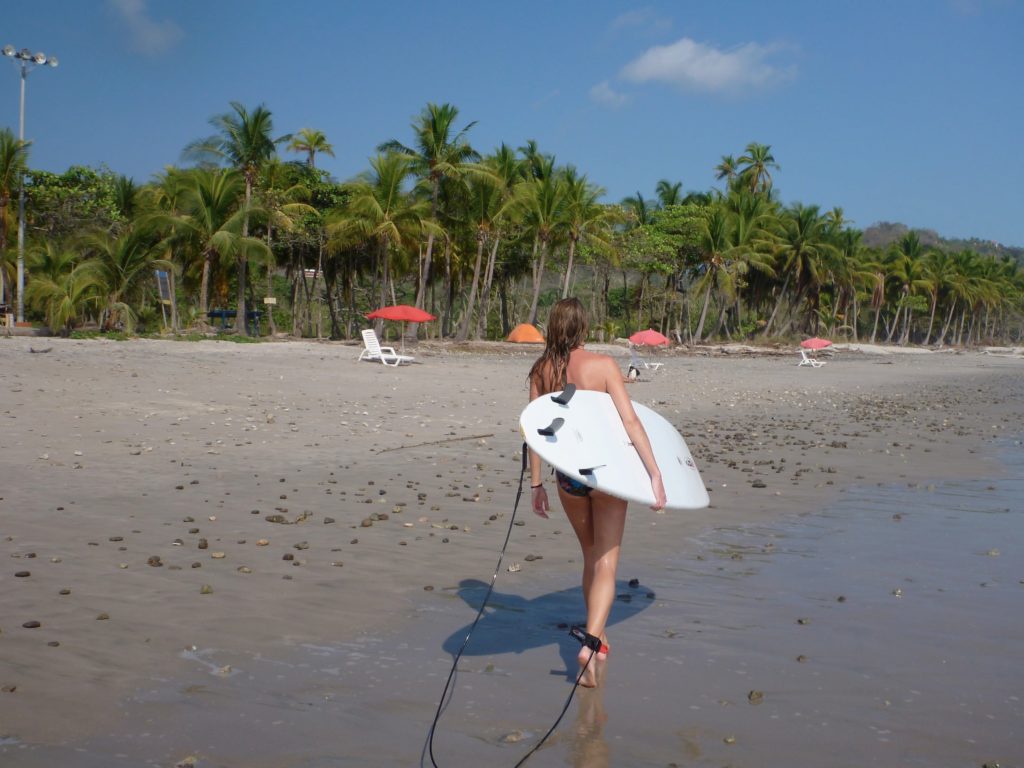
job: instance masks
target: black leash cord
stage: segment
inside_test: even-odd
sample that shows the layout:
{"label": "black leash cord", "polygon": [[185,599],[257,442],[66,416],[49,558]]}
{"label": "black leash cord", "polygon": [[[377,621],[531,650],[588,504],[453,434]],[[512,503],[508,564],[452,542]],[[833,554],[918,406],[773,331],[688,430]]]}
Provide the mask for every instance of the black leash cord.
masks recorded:
{"label": "black leash cord", "polygon": [[[504,542],[490,584],[476,616],[454,660],[437,707],[428,736],[427,749],[433,768],[439,768],[433,752],[433,739],[441,715],[447,705],[446,698],[450,701],[448,694],[460,660],[467,646],[471,636],[483,614],[496,582],[512,531],[523,490],[523,482],[527,466],[527,447],[525,442],[522,447],[521,470],[518,487],[511,518]],[[545,742],[557,728],[567,711],[583,676],[596,654],[595,648],[578,677],[556,721],[540,740],[530,750],[525,756],[516,763],[514,768],[520,768]]]}

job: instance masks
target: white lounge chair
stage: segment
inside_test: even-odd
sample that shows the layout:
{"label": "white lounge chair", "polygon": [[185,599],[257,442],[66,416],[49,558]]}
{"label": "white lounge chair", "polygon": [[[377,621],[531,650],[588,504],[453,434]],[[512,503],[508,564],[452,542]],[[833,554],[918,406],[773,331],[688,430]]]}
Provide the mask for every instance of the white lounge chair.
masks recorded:
{"label": "white lounge chair", "polygon": [[414,361],[414,357],[406,355],[401,355],[396,352],[393,347],[381,345],[373,329],[366,329],[361,332],[364,344],[364,348],[361,352],[358,360],[364,360],[372,362],[380,362],[385,365],[395,367],[404,363],[410,363]]}
{"label": "white lounge chair", "polygon": [[665,364],[661,362],[650,362],[639,356],[634,346],[631,343],[629,347],[631,356],[630,367],[637,369],[638,372],[641,368],[656,371]]}
{"label": "white lounge chair", "polygon": [[798,367],[807,365],[816,368],[824,366],[827,361],[818,360],[813,356],[808,354],[807,349],[800,349],[801,360],[798,364]]}

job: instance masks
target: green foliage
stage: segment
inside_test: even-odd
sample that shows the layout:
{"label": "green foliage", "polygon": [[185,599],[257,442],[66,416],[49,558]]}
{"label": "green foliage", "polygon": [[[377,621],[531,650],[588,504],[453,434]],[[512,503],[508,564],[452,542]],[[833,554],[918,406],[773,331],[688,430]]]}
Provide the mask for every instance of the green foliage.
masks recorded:
{"label": "green foliage", "polygon": [[107,229],[124,222],[118,202],[118,176],[107,168],[93,169],[86,166],[73,166],[61,175],[39,170],[30,170],[26,175],[26,225],[31,236],[51,240],[63,240],[84,230]]}

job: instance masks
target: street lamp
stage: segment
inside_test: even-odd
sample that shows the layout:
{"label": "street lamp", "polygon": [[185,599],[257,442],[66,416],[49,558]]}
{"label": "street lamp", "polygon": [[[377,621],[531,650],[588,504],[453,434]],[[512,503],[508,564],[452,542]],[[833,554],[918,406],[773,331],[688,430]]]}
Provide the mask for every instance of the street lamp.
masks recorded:
{"label": "street lamp", "polygon": [[[58,67],[58,58],[39,52],[33,53],[26,48],[17,51],[12,45],[5,45],[1,52],[4,56],[13,59],[20,72],[21,79],[20,93],[19,140],[24,145],[25,96],[27,74],[36,66],[46,65],[52,67]],[[17,278],[18,291],[17,298],[17,322],[24,322],[24,287],[25,279],[24,256],[25,218],[25,204],[24,179],[22,175],[19,186],[19,212],[18,235]]]}

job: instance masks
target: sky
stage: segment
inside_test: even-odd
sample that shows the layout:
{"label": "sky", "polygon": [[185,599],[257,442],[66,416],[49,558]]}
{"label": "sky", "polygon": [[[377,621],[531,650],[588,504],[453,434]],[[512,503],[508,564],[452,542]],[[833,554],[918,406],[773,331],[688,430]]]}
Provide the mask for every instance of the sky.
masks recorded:
{"label": "sky", "polygon": [[[37,67],[27,75],[26,130],[32,167],[60,173],[72,164],[105,165],[142,183],[180,158],[187,143],[212,134],[208,119],[228,110],[231,101],[271,109],[277,135],[310,127],[325,132],[337,157],[318,157],[318,165],[343,181],[363,171],[383,140],[412,143],[411,123],[427,103],[453,103],[473,147],[487,153],[503,142],[517,148],[531,140],[605,189],[609,203],[639,192],[652,199],[658,180],[681,181],[686,191],[716,187],[714,169],[724,155],[739,156],[750,141],[769,145],[780,168],[772,176],[782,202],[840,207],[857,228],[887,221],[936,230],[945,237],[976,237],[1024,247],[1024,57],[1024,0],[731,0],[634,3],[608,0],[373,2],[350,0],[52,0],[8,3],[0,16],[0,43],[58,56],[59,68]],[[13,60],[0,60],[0,126],[18,130],[19,72]]]}

